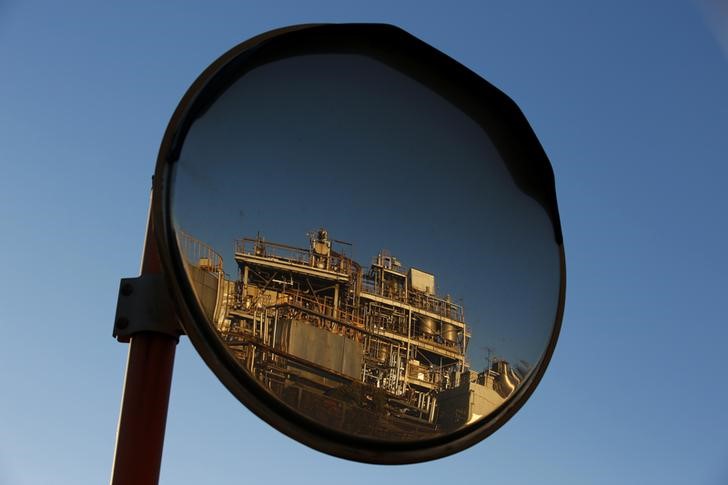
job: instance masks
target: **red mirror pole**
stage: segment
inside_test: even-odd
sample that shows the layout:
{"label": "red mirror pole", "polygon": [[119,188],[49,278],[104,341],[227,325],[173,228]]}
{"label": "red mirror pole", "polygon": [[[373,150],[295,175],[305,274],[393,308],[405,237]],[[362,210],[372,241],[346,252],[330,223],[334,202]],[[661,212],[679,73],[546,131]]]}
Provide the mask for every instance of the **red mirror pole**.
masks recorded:
{"label": "red mirror pole", "polygon": [[[176,346],[178,339],[167,334],[150,331],[144,331],[131,335],[130,340],[128,358],[117,435],[114,461],[112,466],[111,485],[156,485],[159,479],[164,437]],[[154,234],[154,227],[150,210],[141,267],[141,275],[161,274],[161,267]]]}

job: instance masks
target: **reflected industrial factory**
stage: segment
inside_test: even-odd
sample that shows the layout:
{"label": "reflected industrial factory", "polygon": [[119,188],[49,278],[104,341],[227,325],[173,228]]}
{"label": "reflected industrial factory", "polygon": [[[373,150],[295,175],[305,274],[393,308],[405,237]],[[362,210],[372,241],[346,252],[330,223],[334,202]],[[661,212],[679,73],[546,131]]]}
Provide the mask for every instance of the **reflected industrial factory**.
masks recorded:
{"label": "reflected industrial factory", "polygon": [[351,244],[330,239],[325,228],[309,234],[309,247],[303,248],[265,241],[262,237],[240,239],[235,243],[234,254],[238,278],[226,277],[220,253],[192,237],[178,230],[179,243],[199,300],[209,320],[238,362],[277,398],[304,415],[332,429],[361,436],[398,441],[420,439],[457,430],[491,413],[511,395],[523,378],[523,372],[501,359],[491,360],[483,371],[471,370],[466,355],[472,329],[466,324],[462,306],[436,293],[435,275],[415,268],[405,269],[397,258],[382,250],[367,269],[349,257]]}

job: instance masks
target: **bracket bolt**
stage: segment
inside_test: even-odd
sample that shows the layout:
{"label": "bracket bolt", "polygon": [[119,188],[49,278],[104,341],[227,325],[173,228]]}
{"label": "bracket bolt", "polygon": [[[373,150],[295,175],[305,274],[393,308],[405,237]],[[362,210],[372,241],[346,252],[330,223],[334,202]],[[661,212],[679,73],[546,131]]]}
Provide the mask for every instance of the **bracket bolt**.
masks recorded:
{"label": "bracket bolt", "polygon": [[116,327],[123,330],[129,326],[129,320],[125,317],[121,317],[117,319],[116,323]]}

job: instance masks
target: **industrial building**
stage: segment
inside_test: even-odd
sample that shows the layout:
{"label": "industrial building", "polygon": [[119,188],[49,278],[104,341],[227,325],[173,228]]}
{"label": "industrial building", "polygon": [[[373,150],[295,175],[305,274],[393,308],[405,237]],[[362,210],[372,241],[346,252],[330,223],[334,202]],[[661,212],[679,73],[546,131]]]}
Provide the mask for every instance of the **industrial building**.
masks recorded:
{"label": "industrial building", "polygon": [[502,360],[481,372],[470,370],[466,355],[471,331],[466,322],[462,306],[436,292],[436,276],[418,268],[405,269],[397,258],[382,250],[366,268],[350,258],[351,244],[331,239],[324,228],[309,234],[308,248],[265,241],[262,237],[244,238],[234,244],[237,278],[225,277],[221,256],[211,248],[180,231],[180,242],[190,275],[203,308],[222,339],[239,362],[270,392],[305,416],[336,430],[379,438],[406,440],[453,431],[492,412],[513,392],[522,377]]}

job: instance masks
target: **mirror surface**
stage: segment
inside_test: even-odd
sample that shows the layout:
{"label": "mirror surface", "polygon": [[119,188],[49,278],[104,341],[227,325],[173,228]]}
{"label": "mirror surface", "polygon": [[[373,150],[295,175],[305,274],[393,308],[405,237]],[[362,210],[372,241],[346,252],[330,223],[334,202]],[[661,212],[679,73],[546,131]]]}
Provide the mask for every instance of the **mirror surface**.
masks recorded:
{"label": "mirror surface", "polygon": [[548,212],[517,186],[488,134],[482,126],[433,90],[374,58],[351,54],[311,54],[278,59],[254,68],[236,80],[190,125],[173,168],[171,192],[172,219],[185,269],[209,325],[241,367],[277,400],[325,427],[360,437],[399,442],[442,436],[481,422],[512,397],[539,365],[551,338],[558,312],[561,271],[560,250]]}

